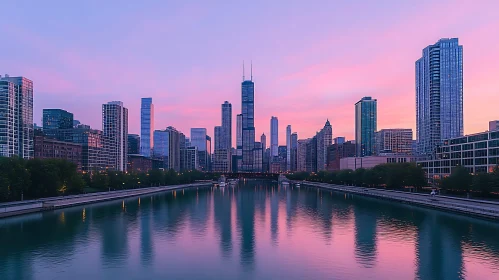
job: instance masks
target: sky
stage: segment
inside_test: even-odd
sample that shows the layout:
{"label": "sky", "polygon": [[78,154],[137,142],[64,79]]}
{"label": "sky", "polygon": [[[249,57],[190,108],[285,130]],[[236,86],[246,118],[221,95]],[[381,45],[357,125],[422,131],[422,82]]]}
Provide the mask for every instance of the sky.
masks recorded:
{"label": "sky", "polygon": [[213,137],[214,126],[221,125],[221,104],[226,100],[233,104],[233,131],[241,105],[242,63],[246,63],[246,78],[252,60],[255,86],[255,124],[257,139],[263,132],[269,137],[271,115],[279,118],[279,144],[285,144],[286,125],[290,124],[300,139],[311,137],[330,119],[334,136],[354,137],[354,104],[364,96],[371,96],[378,100],[378,128],[415,128],[415,62],[420,56],[423,48],[443,38],[457,37],[463,46],[464,82],[464,132],[468,134],[487,130],[489,120],[499,119],[499,98],[499,0],[483,1],[377,0],[367,1],[349,0],[271,1],[265,0],[243,1],[117,1],[113,0],[101,1],[33,1],[2,1],[0,57],[0,75],[26,76],[34,82],[34,121],[40,125],[43,108],[61,108],[74,113],[75,118],[98,129],[102,128],[101,116],[102,104],[115,100],[123,101],[129,112],[129,133],[140,133],[140,98],[152,96],[155,107],[155,128],[175,127],[189,136],[191,127],[205,127]]}

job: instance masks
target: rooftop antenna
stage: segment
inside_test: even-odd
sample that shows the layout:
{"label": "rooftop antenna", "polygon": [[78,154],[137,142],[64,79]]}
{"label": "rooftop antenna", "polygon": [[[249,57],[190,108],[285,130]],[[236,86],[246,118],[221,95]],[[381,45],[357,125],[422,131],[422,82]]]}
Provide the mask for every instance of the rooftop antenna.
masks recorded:
{"label": "rooftop antenna", "polygon": [[245,72],[244,63],[244,59],[243,62],[243,74],[242,79],[243,77],[243,83],[245,80]]}
{"label": "rooftop antenna", "polygon": [[251,75],[251,82],[253,77],[252,74],[252,59],[251,61],[251,65],[250,69]]}

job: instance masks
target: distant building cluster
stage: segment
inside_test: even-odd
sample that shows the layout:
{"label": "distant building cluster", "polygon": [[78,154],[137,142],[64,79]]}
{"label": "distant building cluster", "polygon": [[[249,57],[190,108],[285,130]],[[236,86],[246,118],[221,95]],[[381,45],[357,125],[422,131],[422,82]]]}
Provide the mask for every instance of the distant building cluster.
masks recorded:
{"label": "distant building cluster", "polygon": [[109,170],[140,172],[156,169],[183,171],[195,170],[225,173],[232,172],[269,172],[274,173],[335,171],[345,169],[371,168],[382,163],[416,162],[423,167],[429,179],[437,179],[450,175],[454,166],[463,165],[472,173],[489,172],[499,163],[499,121],[490,121],[488,131],[463,137],[463,49],[456,38],[441,40],[423,49],[421,58],[415,62],[416,132],[406,128],[378,128],[378,100],[369,96],[362,97],[354,106],[354,139],[349,140],[341,136],[334,137],[329,118],[313,137],[300,140],[290,124],[285,127],[286,145],[279,146],[279,121],[277,116],[271,116],[268,135],[262,134],[258,140],[255,134],[255,86],[252,73],[250,79],[245,79],[243,66],[243,77],[241,85],[241,111],[235,118],[235,141],[233,142],[232,104],[228,101],[222,102],[220,123],[213,129],[213,144],[206,128],[191,128],[189,137],[172,126],[155,129],[154,106],[152,98],[142,98],[140,112],[140,134],[129,134],[128,123],[128,110],[121,101],[112,101],[102,105],[102,129],[94,129],[74,119],[73,114],[62,109],[43,109],[43,127],[37,127],[33,122],[33,82],[25,77],[0,76],[0,156],[16,156],[24,158],[62,158],[75,163],[79,170],[86,172]]}

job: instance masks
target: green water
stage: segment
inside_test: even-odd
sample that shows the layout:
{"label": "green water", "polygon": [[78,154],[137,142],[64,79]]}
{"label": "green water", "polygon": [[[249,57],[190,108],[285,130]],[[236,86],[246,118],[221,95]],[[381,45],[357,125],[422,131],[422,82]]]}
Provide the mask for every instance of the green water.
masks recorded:
{"label": "green water", "polygon": [[499,223],[391,202],[304,187],[282,186],[266,181],[249,181],[236,187],[216,188],[203,188],[159,194],[22,216],[0,220],[0,279],[282,279],[499,279]]}

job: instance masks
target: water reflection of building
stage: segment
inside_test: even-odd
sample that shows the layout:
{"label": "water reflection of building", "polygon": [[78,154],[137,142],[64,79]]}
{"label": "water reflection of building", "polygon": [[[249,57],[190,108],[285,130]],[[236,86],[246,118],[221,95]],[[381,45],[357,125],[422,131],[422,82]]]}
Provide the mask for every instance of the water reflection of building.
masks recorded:
{"label": "water reflection of building", "polygon": [[153,247],[154,245],[152,231],[153,231],[151,223],[152,209],[152,201],[146,198],[141,200],[139,197],[138,202],[140,205],[140,238],[141,242],[140,249],[140,253],[141,263],[144,265],[151,265],[153,257],[153,252],[154,254]]}
{"label": "water reflection of building", "polygon": [[240,233],[241,243],[240,260],[243,267],[250,268],[254,265],[255,236],[254,222],[255,206],[255,200],[254,196],[255,192],[253,188],[243,188],[245,187],[239,189],[237,193],[237,220],[239,235]]}
{"label": "water reflection of building", "polygon": [[362,202],[357,202],[354,208],[355,222],[355,254],[357,261],[365,267],[372,267],[375,265],[377,253],[377,238],[376,233],[377,222],[376,211],[370,208],[365,206]]}
{"label": "water reflection of building", "polygon": [[420,279],[440,279],[444,280],[457,279],[463,279],[463,258],[461,246],[461,240],[462,236],[449,227],[452,225],[452,221],[440,219],[441,215],[433,211],[428,211],[421,222],[418,227],[416,250],[417,262],[417,277]]}
{"label": "water reflection of building", "polygon": [[117,265],[124,265],[129,254],[128,233],[127,219],[125,219],[126,204],[123,201],[122,213],[118,216],[113,212],[118,207],[115,205],[115,209],[109,208],[106,216],[116,216],[113,218],[108,218],[105,223],[103,222],[100,227],[102,240],[101,243],[101,255],[102,263],[106,266],[113,267]]}
{"label": "water reflection of building", "polygon": [[278,239],[278,226],[279,204],[279,188],[277,187],[272,187],[272,191],[270,203],[271,221],[271,238],[274,245],[277,245]]}
{"label": "water reflection of building", "polygon": [[226,190],[215,193],[214,198],[214,218],[215,226],[219,233],[220,239],[220,246],[221,252],[223,257],[230,257],[232,250],[232,243],[231,220],[231,190]]}

